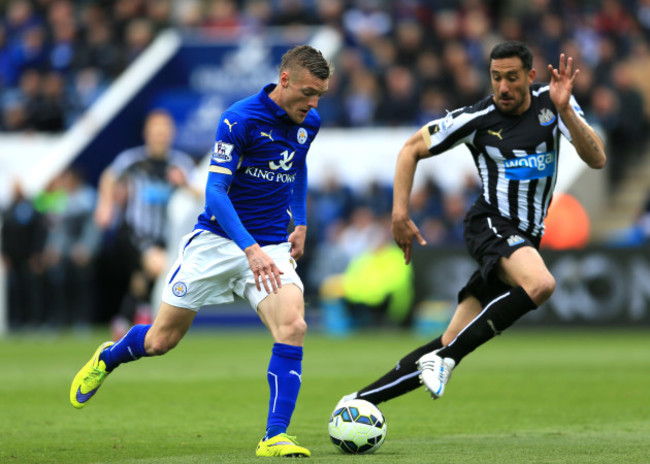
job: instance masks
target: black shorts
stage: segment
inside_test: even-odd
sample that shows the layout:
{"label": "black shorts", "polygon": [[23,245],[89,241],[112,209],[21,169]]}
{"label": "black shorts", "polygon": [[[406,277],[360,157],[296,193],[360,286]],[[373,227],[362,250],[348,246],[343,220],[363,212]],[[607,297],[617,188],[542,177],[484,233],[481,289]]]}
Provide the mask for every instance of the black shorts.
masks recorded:
{"label": "black shorts", "polygon": [[478,298],[483,305],[508,290],[510,286],[500,280],[496,275],[495,267],[501,257],[509,257],[512,253],[520,248],[527,246],[539,249],[541,237],[533,237],[521,231],[516,225],[514,221],[504,217],[495,209],[479,198],[468,212],[464,220],[464,236],[467,248],[470,254],[480,267],[473,273],[465,287],[459,292],[458,299],[460,303],[469,294]]}

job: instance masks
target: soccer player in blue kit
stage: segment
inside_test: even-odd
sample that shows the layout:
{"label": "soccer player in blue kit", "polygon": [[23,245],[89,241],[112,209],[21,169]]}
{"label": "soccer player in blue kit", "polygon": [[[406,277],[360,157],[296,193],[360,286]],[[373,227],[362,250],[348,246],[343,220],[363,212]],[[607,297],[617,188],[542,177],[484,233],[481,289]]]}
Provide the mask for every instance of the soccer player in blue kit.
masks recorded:
{"label": "soccer player in blue kit", "polygon": [[[144,357],[162,355],[174,348],[189,329],[197,312],[202,306],[232,302],[235,294],[247,300],[270,331],[274,340],[267,376],[270,389],[270,398],[266,432],[256,449],[257,456],[309,457],[311,452],[286,433],[301,386],[303,343],[307,328],[304,317],[303,285],[295,271],[296,261],[303,254],[306,235],[307,151],[320,129],[320,118],[316,109],[319,99],[328,89],[328,83],[333,69],[318,50],[306,45],[299,45],[286,52],[281,61],[278,83],[265,86],[259,93],[233,104],[220,118],[206,188],[206,205],[193,231],[182,239],[178,259],[170,272],[157,317],[151,325],[135,325],[120,341],[103,343],[75,377],[70,390],[70,401],[75,408],[84,407],[110,373],[120,364]],[[295,226],[291,235],[287,231],[292,217]]]}

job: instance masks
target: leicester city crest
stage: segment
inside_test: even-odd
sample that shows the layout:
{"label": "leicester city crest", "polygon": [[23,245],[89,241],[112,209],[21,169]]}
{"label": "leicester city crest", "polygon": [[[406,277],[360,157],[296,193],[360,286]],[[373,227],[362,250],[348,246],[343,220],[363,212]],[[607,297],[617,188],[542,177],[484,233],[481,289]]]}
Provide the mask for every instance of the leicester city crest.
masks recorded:
{"label": "leicester city crest", "polygon": [[306,129],[305,129],[301,127],[301,128],[298,129],[297,135],[297,139],[300,144],[302,144],[306,143],[308,136]]}
{"label": "leicester city crest", "polygon": [[185,283],[181,282],[177,282],[172,285],[172,292],[175,296],[180,298],[181,297],[185,296],[187,292],[187,287]]}

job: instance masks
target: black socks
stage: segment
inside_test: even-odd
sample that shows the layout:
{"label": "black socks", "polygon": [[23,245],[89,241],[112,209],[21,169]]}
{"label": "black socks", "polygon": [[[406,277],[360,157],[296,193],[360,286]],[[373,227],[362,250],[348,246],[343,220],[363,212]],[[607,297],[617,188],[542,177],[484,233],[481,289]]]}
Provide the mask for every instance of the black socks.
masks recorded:
{"label": "black socks", "polygon": [[512,289],[498,296],[488,303],[479,315],[466,327],[460,333],[450,344],[438,352],[439,357],[450,357],[458,364],[461,359],[478,347],[511,326],[517,320],[529,311],[538,308],[521,286]]}
{"label": "black socks", "polygon": [[388,372],[383,376],[373,383],[360,390],[357,394],[358,398],[369,401],[375,405],[412,391],[421,385],[418,377],[419,372],[415,363],[422,355],[438,349],[442,347],[441,336],[432,341],[416,349],[404,357],[397,363],[396,367]]}

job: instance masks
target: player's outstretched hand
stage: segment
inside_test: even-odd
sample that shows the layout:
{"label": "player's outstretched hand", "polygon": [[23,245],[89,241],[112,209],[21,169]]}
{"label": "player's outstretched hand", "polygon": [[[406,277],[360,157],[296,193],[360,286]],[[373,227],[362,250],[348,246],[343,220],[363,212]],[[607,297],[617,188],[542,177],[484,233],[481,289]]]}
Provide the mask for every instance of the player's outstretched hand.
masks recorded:
{"label": "player's outstretched hand", "polygon": [[277,266],[273,259],[264,252],[257,243],[248,247],[244,250],[246,254],[251,270],[253,271],[256,287],[260,292],[262,284],[268,293],[277,293],[281,285],[281,274],[284,274]]}
{"label": "player's outstretched hand", "polygon": [[425,246],[426,242],[421,235],[419,230],[412,220],[407,216],[403,218],[397,218],[393,217],[392,224],[392,231],[395,242],[402,250],[404,254],[405,264],[409,264],[411,260],[413,240],[416,239],[420,245]]}
{"label": "player's outstretched hand", "polygon": [[548,68],[551,77],[549,90],[551,99],[559,111],[565,109],[569,104],[570,99],[574,82],[580,71],[577,69],[572,72],[573,62],[573,57],[566,58],[563,52],[560,57],[558,70],[549,63]]}

